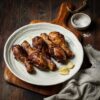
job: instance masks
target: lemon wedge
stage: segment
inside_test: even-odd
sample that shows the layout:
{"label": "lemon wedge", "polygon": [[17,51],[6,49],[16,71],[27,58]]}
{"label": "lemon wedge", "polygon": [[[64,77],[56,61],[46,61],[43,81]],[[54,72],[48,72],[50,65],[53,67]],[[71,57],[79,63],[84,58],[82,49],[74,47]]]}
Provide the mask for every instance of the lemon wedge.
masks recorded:
{"label": "lemon wedge", "polygon": [[68,75],[69,73],[69,69],[66,67],[62,67],[59,69],[59,73],[62,75]]}
{"label": "lemon wedge", "polygon": [[73,62],[69,61],[67,65],[63,66],[60,68],[59,69],[59,73],[62,75],[68,75],[71,69],[73,69],[75,65]]}
{"label": "lemon wedge", "polygon": [[70,60],[66,66],[69,70],[70,69],[74,68],[75,64],[72,62]]}

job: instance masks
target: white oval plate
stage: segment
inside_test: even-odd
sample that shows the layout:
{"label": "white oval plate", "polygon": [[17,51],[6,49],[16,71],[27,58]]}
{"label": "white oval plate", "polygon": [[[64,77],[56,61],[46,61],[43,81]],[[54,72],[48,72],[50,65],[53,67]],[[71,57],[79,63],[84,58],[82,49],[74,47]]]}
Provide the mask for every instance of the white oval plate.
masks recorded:
{"label": "white oval plate", "polygon": [[[13,74],[19,78],[20,79],[28,83],[34,84],[37,85],[46,86],[55,85],[66,81],[76,74],[80,68],[83,61],[83,49],[80,43],[76,37],[73,33],[66,29],[61,26],[53,24],[47,23],[38,23],[36,24],[32,24],[26,25],[20,28],[13,33],[8,39],[5,45],[4,50],[4,59],[7,66]],[[34,75],[33,73],[33,75],[28,73],[25,68],[24,65],[17,61],[15,59],[12,53],[11,46],[12,48],[12,45],[16,44],[20,44],[25,40],[26,40],[31,44],[32,44],[31,41],[33,37],[41,35],[39,34],[42,33],[47,33],[47,34],[52,31],[57,31],[64,35],[66,40],[68,41],[72,51],[74,52],[75,56],[72,60],[73,63],[74,61],[75,67],[70,71],[69,75],[61,75],[57,72],[59,71],[53,72],[52,71],[48,72],[40,71],[39,69],[35,68],[37,73]],[[56,62],[57,66],[59,67],[63,66],[62,65]]]}

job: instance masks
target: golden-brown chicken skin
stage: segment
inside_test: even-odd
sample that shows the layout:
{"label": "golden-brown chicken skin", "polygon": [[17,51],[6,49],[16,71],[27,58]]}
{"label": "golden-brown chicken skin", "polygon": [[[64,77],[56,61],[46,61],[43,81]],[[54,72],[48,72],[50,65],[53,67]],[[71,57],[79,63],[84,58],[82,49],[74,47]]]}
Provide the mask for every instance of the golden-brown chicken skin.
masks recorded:
{"label": "golden-brown chicken skin", "polygon": [[66,53],[66,54],[69,58],[74,57],[74,54],[71,50],[69,46],[67,41],[65,41],[65,39],[63,35],[61,33],[54,31],[55,32],[50,32],[49,35],[49,39],[55,44],[61,47]]}
{"label": "golden-brown chicken skin", "polygon": [[66,55],[63,49],[57,45],[56,45],[51,41],[46,33],[41,33],[41,35],[40,35],[43,40],[45,41],[49,48],[49,52],[53,58],[54,57],[58,62],[64,63],[68,62],[67,61]]}
{"label": "golden-brown chicken skin", "polygon": [[28,59],[28,55],[24,49],[19,45],[13,45],[12,47],[12,51],[14,55],[15,59],[19,61],[25,65],[27,72],[32,73],[36,71],[33,69],[33,65]]}
{"label": "golden-brown chicken skin", "polygon": [[32,39],[32,43],[33,47],[35,47],[43,54],[47,61],[48,66],[50,70],[55,71],[57,69],[56,65],[51,59],[51,57],[49,53],[49,49],[47,45],[43,39],[41,37],[37,36]]}
{"label": "golden-brown chicken skin", "polygon": [[35,66],[40,69],[45,71],[48,70],[47,63],[46,59],[45,58],[41,52],[40,52],[35,48],[33,46],[33,49],[27,41],[24,41],[21,45],[26,51],[28,54],[28,58],[34,65]]}

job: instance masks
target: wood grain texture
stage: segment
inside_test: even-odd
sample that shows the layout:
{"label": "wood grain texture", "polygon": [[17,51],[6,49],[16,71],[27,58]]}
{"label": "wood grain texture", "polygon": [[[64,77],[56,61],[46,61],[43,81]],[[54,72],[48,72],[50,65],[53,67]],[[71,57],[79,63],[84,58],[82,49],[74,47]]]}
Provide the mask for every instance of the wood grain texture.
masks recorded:
{"label": "wood grain texture", "polygon": [[39,93],[43,95],[48,96],[55,94],[59,92],[63,85],[62,84],[58,85],[50,86],[40,86],[29,84],[19,79],[11,73],[9,69],[7,68],[5,68],[4,74],[5,80],[9,83],[10,83],[19,87],[21,87],[34,92]]}
{"label": "wood grain texture", "polygon": [[[18,28],[29,23],[30,21],[34,19],[41,20],[50,21],[56,17],[56,13],[60,4],[64,1],[67,1],[65,0],[48,0],[48,3],[47,0],[0,0],[0,66],[1,64],[0,71],[0,100],[41,100],[45,97],[44,96],[36,93],[25,90],[21,88],[16,87],[5,82],[4,78],[3,77],[4,69],[5,65],[3,57],[3,51],[4,45],[7,39],[12,33],[14,31]],[[82,41],[83,45],[85,45],[89,43],[92,44],[93,47],[99,50],[100,50],[100,4],[99,6],[100,2],[99,0],[88,0],[88,3],[86,9],[83,11],[92,17],[92,23],[88,30],[82,31],[80,32],[85,33],[89,33],[93,34],[91,36],[87,38],[88,37],[83,38]],[[84,64],[83,62],[83,67],[88,67],[89,63],[87,58],[85,56]],[[77,3],[76,0],[71,0],[76,2],[73,3]],[[69,22],[70,24],[70,19]]]}

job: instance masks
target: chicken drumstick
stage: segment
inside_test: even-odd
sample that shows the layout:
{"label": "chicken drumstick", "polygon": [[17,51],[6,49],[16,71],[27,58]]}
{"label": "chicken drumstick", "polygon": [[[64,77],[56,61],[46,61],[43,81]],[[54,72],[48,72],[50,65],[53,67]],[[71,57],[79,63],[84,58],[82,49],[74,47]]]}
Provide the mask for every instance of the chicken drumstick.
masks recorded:
{"label": "chicken drumstick", "polygon": [[32,48],[28,42],[26,41],[24,41],[21,45],[26,51],[28,53],[28,57],[29,59],[34,65],[35,66],[40,69],[43,70],[47,70],[48,69],[47,64],[47,62],[45,58],[42,54],[42,53],[39,52],[36,48]]}
{"label": "chicken drumstick", "polygon": [[27,58],[28,56],[25,50],[19,45],[13,45],[12,47],[12,51],[14,55],[15,59],[21,62],[25,65],[27,72],[32,73],[36,71],[33,69],[33,65]]}
{"label": "chicken drumstick", "polygon": [[50,56],[48,47],[46,43],[44,41],[40,36],[37,36],[33,38],[32,41],[32,45],[38,49],[44,56],[46,58],[49,69],[53,71],[57,69],[56,64],[52,61]]}
{"label": "chicken drumstick", "polygon": [[50,32],[49,34],[49,38],[54,44],[58,45],[65,51],[67,56],[70,58],[74,56],[74,54],[70,49],[67,41],[65,41],[65,39],[63,35],[58,32]]}
{"label": "chicken drumstick", "polygon": [[63,49],[56,45],[51,41],[46,33],[41,33],[41,35],[40,35],[44,41],[45,41],[49,48],[49,52],[51,55],[52,56],[59,62],[64,63],[68,62],[67,61],[66,55]]}

